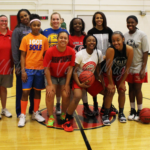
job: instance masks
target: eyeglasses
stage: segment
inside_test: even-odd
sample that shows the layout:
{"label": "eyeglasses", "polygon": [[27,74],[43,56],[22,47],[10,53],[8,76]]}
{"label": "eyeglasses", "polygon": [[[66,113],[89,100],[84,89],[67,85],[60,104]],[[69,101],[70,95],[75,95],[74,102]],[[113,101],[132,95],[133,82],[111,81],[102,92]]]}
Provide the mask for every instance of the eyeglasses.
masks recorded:
{"label": "eyeglasses", "polygon": [[9,21],[7,20],[0,20],[0,22],[5,23],[3,22],[7,23]]}

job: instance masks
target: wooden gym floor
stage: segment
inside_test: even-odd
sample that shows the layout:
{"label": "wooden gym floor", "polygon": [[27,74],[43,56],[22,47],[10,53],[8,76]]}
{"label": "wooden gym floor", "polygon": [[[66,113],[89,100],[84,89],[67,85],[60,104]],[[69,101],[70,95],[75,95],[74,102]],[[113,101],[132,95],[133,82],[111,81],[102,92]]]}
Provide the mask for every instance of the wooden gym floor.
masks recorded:
{"label": "wooden gym floor", "polygon": [[[148,150],[150,146],[150,124],[143,124],[139,122],[131,121],[127,121],[127,123],[119,123],[117,114],[114,118],[111,118],[112,122],[111,126],[103,126],[101,123],[100,116],[96,117],[96,122],[95,124],[91,117],[90,119],[82,116],[82,101],[80,106],[76,112],[75,117],[74,124],[76,124],[76,130],[71,133],[66,132],[58,128],[48,128],[44,125],[32,120],[30,116],[27,111],[26,123],[25,127],[21,128],[17,128],[18,120],[15,113],[15,77],[14,82],[13,88],[8,89],[7,107],[13,115],[13,118],[7,118],[3,116],[1,121],[0,119],[0,150],[61,150],[84,150],[88,149],[97,150],[101,149],[104,150]],[[143,93],[143,107],[150,107],[150,83],[144,84],[142,89]],[[126,95],[126,101],[124,110],[126,117],[128,117],[130,109],[128,94],[128,89]],[[46,108],[45,103],[45,92],[43,89],[42,94],[42,99],[40,107],[40,110]],[[117,92],[113,100],[113,104],[118,108]],[[88,97],[89,104],[93,105],[92,98],[89,94]],[[98,95],[99,106],[101,106],[102,100],[102,96]],[[46,110],[42,112],[43,116]],[[150,68],[148,68],[148,72],[150,72]],[[150,62],[149,60],[148,65],[149,67]],[[150,76],[148,73],[148,75],[150,81]],[[95,128],[91,129],[91,126]]]}

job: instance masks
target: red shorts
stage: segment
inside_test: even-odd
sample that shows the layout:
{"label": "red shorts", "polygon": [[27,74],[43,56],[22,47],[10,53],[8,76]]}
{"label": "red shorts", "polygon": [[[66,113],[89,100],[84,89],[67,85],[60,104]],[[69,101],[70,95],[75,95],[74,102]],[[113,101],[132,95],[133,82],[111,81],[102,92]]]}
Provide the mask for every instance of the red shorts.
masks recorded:
{"label": "red shorts", "polygon": [[[112,78],[114,83],[114,85],[116,85],[117,89],[122,79],[123,75],[118,76],[114,76],[113,74]],[[108,86],[109,82],[108,78],[106,73],[103,73],[103,76],[106,88]],[[125,82],[124,83],[125,85]]]}
{"label": "red shorts", "polygon": [[148,81],[147,73],[146,71],[145,76],[143,79],[140,79],[140,77],[138,73],[133,74],[129,73],[126,79],[127,82],[132,83],[147,83]]}
{"label": "red shorts", "polygon": [[[101,82],[96,79],[95,79],[94,83],[88,88],[86,89],[88,93],[94,97],[103,90],[103,86],[102,86]],[[72,86],[72,90],[77,89],[81,89],[82,91],[82,88],[78,86],[76,82],[73,80]]]}

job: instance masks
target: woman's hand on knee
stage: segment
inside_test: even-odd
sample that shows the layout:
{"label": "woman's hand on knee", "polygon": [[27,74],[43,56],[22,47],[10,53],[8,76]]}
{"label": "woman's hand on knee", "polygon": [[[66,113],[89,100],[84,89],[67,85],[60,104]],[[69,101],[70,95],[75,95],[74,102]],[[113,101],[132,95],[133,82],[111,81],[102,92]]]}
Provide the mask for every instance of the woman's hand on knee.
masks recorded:
{"label": "woman's hand on knee", "polygon": [[65,85],[64,88],[67,98],[68,97],[70,96],[70,85]]}
{"label": "woman's hand on knee", "polygon": [[119,85],[118,88],[119,91],[124,91],[125,92],[126,91],[126,87],[124,83],[123,83]]}
{"label": "woman's hand on knee", "polygon": [[53,85],[49,86],[49,84],[46,88],[46,96],[51,97],[54,95],[55,95],[56,91],[54,86]]}

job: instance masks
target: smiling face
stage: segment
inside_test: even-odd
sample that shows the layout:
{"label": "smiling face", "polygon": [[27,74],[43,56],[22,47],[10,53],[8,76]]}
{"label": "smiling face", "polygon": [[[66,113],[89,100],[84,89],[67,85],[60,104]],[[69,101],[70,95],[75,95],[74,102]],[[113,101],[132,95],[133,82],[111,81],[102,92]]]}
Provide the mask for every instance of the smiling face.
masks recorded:
{"label": "smiling face", "polygon": [[8,21],[7,17],[3,16],[1,17],[0,18],[0,29],[3,30],[7,29]]}
{"label": "smiling face", "polygon": [[20,15],[20,20],[22,24],[27,25],[28,25],[30,21],[30,17],[28,13],[25,11],[21,11],[19,17]]}
{"label": "smiling face", "polygon": [[64,32],[60,33],[58,36],[58,40],[57,38],[58,42],[58,46],[63,48],[66,47],[69,41],[68,38],[68,34]]}
{"label": "smiling face", "polygon": [[31,31],[32,29],[32,34],[34,35],[38,35],[40,30],[41,24],[39,21],[33,21],[30,25]]}
{"label": "smiling face", "polygon": [[96,26],[102,26],[103,24],[103,18],[101,14],[96,14],[95,16],[95,20]]}
{"label": "smiling face", "polygon": [[87,49],[92,50],[94,50],[96,46],[96,40],[93,36],[89,36],[86,40],[86,44],[85,44],[87,48]]}
{"label": "smiling face", "polygon": [[119,34],[115,34],[113,35],[112,36],[112,45],[113,45],[115,49],[120,50],[124,49],[123,48],[124,37],[123,39],[122,36]]}
{"label": "smiling face", "polygon": [[60,26],[61,20],[59,19],[61,19],[59,15],[60,14],[53,14],[51,18],[51,25],[53,28],[54,29],[58,29]]}
{"label": "smiling face", "polygon": [[129,18],[127,21],[127,27],[129,30],[129,32],[134,33],[136,30],[137,23],[133,18]]}
{"label": "smiling face", "polygon": [[83,28],[81,19],[75,19],[73,22],[73,28],[75,32],[81,32],[82,28]]}

